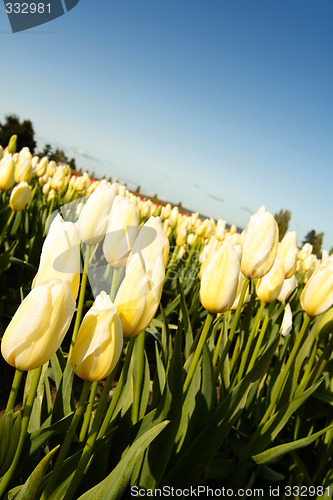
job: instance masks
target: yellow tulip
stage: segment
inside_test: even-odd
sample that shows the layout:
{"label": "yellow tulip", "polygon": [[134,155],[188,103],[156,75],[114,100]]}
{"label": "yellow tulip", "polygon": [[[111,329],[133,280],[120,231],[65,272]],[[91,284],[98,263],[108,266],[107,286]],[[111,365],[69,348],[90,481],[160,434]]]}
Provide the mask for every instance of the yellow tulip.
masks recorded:
{"label": "yellow tulip", "polygon": [[2,339],[1,350],[4,359],[11,365],[20,370],[31,370],[43,365],[50,359],[60,346],[65,335],[70,325],[75,308],[75,302],[72,297],[69,286],[64,282],[57,280],[52,280],[33,289],[22,302],[7,328]]}
{"label": "yellow tulip", "polygon": [[[230,309],[232,310],[236,310],[238,305],[241,294],[246,277],[240,272],[239,275],[238,283],[237,287],[236,296],[234,301]],[[244,303],[246,302],[249,294],[249,290],[247,288],[247,290],[244,297]]]}
{"label": "yellow tulip", "polygon": [[259,299],[264,302],[269,303],[274,301],[278,297],[282,287],[284,281],[285,271],[284,265],[282,260],[277,257],[270,271],[264,276],[257,281],[256,288],[256,292]]}
{"label": "yellow tulip", "polygon": [[51,179],[51,188],[55,190],[56,191],[61,191],[63,188],[65,184],[66,178],[66,169],[64,166],[60,165],[61,166],[58,166],[52,178]]}
{"label": "yellow tulip", "polygon": [[55,218],[50,226],[48,233],[43,245],[41,255],[39,267],[32,284],[33,288],[51,279],[58,279],[68,283],[70,287],[74,300],[77,298],[80,280],[80,239],[78,231],[75,225],[70,222],[65,222],[59,213]]}
{"label": "yellow tulip", "polygon": [[20,158],[22,159],[19,158],[17,165],[16,163],[15,171],[14,175],[16,184],[17,183],[19,183],[23,181],[28,182],[31,180],[32,176],[32,170],[31,159],[24,157]]}
{"label": "yellow tulip", "polygon": [[71,361],[74,372],[83,379],[93,382],[101,380],[107,377],[115,367],[122,351],[123,341],[123,335],[121,322],[116,313],[116,308],[112,303],[108,295],[103,290],[96,298],[95,302],[84,317],[79,330],[77,339],[73,348]]}
{"label": "yellow tulip", "polygon": [[317,271],[310,278],[302,292],[300,299],[301,305],[305,312],[310,316],[316,316],[321,314],[328,310],[333,305],[333,262],[329,261],[325,264],[321,265]]}
{"label": "yellow tulip", "polygon": [[77,222],[81,238],[85,243],[91,245],[99,243],[103,239],[107,229],[108,219],[115,196],[114,188],[110,185],[106,187],[98,187],[89,197],[81,212]]}
{"label": "yellow tulip", "polygon": [[45,175],[46,169],[49,161],[47,157],[43,157],[38,163],[35,170],[38,177],[41,177]]}
{"label": "yellow tulip", "polygon": [[280,332],[283,337],[285,337],[290,333],[292,329],[293,319],[291,308],[289,303],[288,303],[285,308],[284,314],[280,329]]}
{"label": "yellow tulip", "polygon": [[285,269],[285,274],[286,272],[285,278],[287,279],[294,275],[296,271],[296,263],[298,250],[297,241],[297,235],[295,231],[286,233],[278,247],[277,256],[283,261]]}
{"label": "yellow tulip", "polygon": [[298,282],[295,275],[294,274],[291,278],[285,279],[282,285],[282,287],[279,294],[277,298],[280,302],[285,302],[287,299],[291,294],[298,286]]}
{"label": "yellow tulip", "polygon": [[109,216],[107,231],[103,244],[103,253],[108,263],[114,267],[118,268],[126,266],[128,256],[133,246],[139,231],[139,213],[137,207],[125,199],[118,196],[115,197]]}
{"label": "yellow tulip", "polygon": [[11,155],[5,155],[0,162],[0,190],[7,190],[11,188],[13,186],[14,182],[14,170],[15,168],[13,159]]}
{"label": "yellow tulip", "polygon": [[240,260],[241,256],[239,250],[229,242],[222,245],[216,253],[212,257],[203,272],[201,281],[200,292],[200,301],[205,309],[212,313],[221,313],[231,308],[235,299],[237,288],[240,269]]}
{"label": "yellow tulip", "polygon": [[277,250],[279,233],[277,224],[272,214],[266,211],[264,207],[261,207],[256,214],[251,217],[243,234],[243,254],[241,264],[241,272],[248,278],[260,278],[267,274],[273,265],[276,256]]}
{"label": "yellow tulip", "polygon": [[145,261],[141,253],[134,253],[130,257],[127,263],[125,276],[120,286],[115,299],[115,304],[117,307],[117,313],[122,323],[124,337],[130,337],[135,336],[145,330],[155,315],[157,309],[160,302],[165,274],[165,270],[162,253],[154,261],[150,260]]}
{"label": "yellow tulip", "polygon": [[31,198],[31,186],[23,181],[16,185],[13,189],[10,196],[10,206],[12,210],[17,211],[22,211],[29,202]]}
{"label": "yellow tulip", "polygon": [[226,221],[222,219],[219,219],[217,222],[215,229],[215,234],[216,238],[220,241],[223,241],[225,236],[225,233]]}
{"label": "yellow tulip", "polygon": [[136,253],[140,254],[145,261],[150,261],[154,262],[162,253],[165,266],[168,260],[169,248],[169,241],[165,233],[160,220],[159,217],[155,217],[151,216],[146,223],[142,226],[133,246],[129,260]]}

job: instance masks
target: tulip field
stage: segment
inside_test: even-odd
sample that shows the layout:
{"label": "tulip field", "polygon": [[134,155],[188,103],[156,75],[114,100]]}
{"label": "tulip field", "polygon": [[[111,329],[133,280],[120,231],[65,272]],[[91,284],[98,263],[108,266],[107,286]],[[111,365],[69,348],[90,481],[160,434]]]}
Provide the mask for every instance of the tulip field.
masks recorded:
{"label": "tulip field", "polygon": [[91,179],[88,174],[73,176],[69,167],[32,155],[27,147],[16,153],[15,135],[6,148],[0,147],[0,332],[1,343],[0,420],[0,499],[31,500],[111,500],[134,497],[168,497],[301,498],[332,499],[333,487],[333,257],[323,251],[320,259],[313,254],[310,243],[300,248],[296,233],[290,230],[281,240],[275,217],[262,206],[250,219],[242,234],[222,219],[201,219],[198,214],[182,215],[176,206],[154,204],[116,182]]}

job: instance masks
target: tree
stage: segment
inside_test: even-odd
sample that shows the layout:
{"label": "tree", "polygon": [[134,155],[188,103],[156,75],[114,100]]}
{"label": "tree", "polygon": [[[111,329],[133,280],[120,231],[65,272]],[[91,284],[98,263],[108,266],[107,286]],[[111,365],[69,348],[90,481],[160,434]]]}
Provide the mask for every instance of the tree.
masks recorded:
{"label": "tree", "polygon": [[274,215],[276,221],[278,225],[279,231],[279,240],[281,241],[288,229],[291,216],[291,212],[288,210],[281,209],[280,212]]}
{"label": "tree", "polygon": [[28,147],[33,154],[36,147],[36,143],[34,139],[34,132],[32,124],[30,120],[25,120],[20,123],[18,116],[14,115],[7,115],[5,118],[6,122],[2,124],[0,122],[0,144],[4,147],[6,147],[12,135],[17,134],[17,151],[20,151],[24,147]]}
{"label": "tree", "polygon": [[320,257],[322,243],[324,235],[324,233],[322,232],[317,234],[315,230],[312,230],[307,233],[303,242],[303,246],[306,243],[310,243],[313,247],[313,253],[319,257]]}
{"label": "tree", "polygon": [[76,168],[75,158],[68,159],[66,155],[63,150],[57,148],[54,152],[50,144],[46,144],[43,149],[41,153],[41,156],[46,156],[50,159],[48,160],[53,160],[57,163],[69,164],[71,168],[75,170]]}

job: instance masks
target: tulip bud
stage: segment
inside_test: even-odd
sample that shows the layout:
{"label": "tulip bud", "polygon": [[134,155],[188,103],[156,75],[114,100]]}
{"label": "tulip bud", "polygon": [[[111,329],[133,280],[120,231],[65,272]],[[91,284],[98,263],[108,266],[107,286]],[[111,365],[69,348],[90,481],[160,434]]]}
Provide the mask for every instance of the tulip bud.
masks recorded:
{"label": "tulip bud", "polygon": [[251,216],[243,235],[243,254],[241,264],[241,272],[248,278],[260,278],[269,272],[274,262],[276,256],[278,243],[278,227],[274,217],[271,213],[265,211],[265,207],[261,207],[255,215]]}
{"label": "tulip bud", "polygon": [[139,213],[137,207],[125,199],[118,196],[116,196],[110,212],[107,231],[103,245],[103,249],[104,255],[109,264],[115,267],[125,267],[129,255],[139,231]]}
{"label": "tulip bud", "polygon": [[12,135],[9,141],[7,148],[8,153],[12,154],[15,153],[17,145],[17,135]]}
{"label": "tulip bud", "polygon": [[220,218],[217,222],[215,230],[215,234],[216,238],[220,241],[223,241],[225,234],[226,221],[221,219]]}
{"label": "tulip bud", "polygon": [[33,288],[51,279],[56,279],[64,281],[69,284],[74,300],[77,298],[80,279],[80,239],[78,231],[74,223],[69,222],[65,222],[59,213],[55,218],[50,226],[48,233],[43,245],[41,255],[39,267],[31,287]]}
{"label": "tulip bud", "polygon": [[240,266],[240,252],[231,244],[227,243],[222,245],[218,251],[213,256],[209,262],[202,275],[200,290],[200,300],[204,308],[213,313],[221,313],[231,308],[236,296]]}
{"label": "tulip bud", "polygon": [[54,173],[55,174],[57,166],[55,161],[53,160],[51,160],[47,165],[46,170],[48,177],[53,177]]}
{"label": "tulip bud", "polygon": [[52,280],[33,289],[22,302],[7,328],[2,339],[1,350],[4,359],[11,365],[20,370],[32,370],[44,364],[50,359],[60,346],[65,335],[70,325],[75,308],[75,302],[72,297],[69,286],[65,283],[57,280]]}
{"label": "tulip bud", "polygon": [[165,270],[162,255],[158,256],[154,261],[149,260],[145,261],[141,253],[133,253],[127,263],[125,276],[120,286],[115,299],[115,304],[117,307],[117,312],[122,324],[124,337],[130,337],[135,336],[145,330],[152,320],[160,302],[165,274]]}
{"label": "tulip bud", "polygon": [[14,162],[11,155],[6,155],[0,162],[0,190],[7,190],[9,189],[13,186],[14,182]]}
{"label": "tulip bud", "polygon": [[274,301],[278,296],[281,290],[284,281],[285,271],[284,265],[282,260],[277,257],[270,271],[264,276],[257,281],[256,287],[256,291],[258,298],[264,302],[269,303]]}
{"label": "tulip bud", "polygon": [[31,180],[32,176],[32,169],[31,160],[23,157],[24,158],[20,159],[16,165],[15,170],[15,175],[14,173],[16,183],[19,183],[23,181],[28,182]]}
{"label": "tulip bud", "polygon": [[112,303],[108,295],[103,291],[97,296],[93,305],[84,317],[79,330],[77,339],[73,348],[71,361],[74,372],[83,379],[93,382],[101,380],[107,377],[115,367],[122,351],[123,341],[123,335],[121,322],[116,313],[116,308]]}
{"label": "tulip bud", "polygon": [[285,279],[282,285],[282,287],[279,294],[277,298],[280,302],[285,302],[287,299],[291,294],[298,286],[298,282],[295,275],[294,274],[291,278]]}
{"label": "tulip bud", "polygon": [[64,186],[66,179],[66,171],[65,167],[61,165],[62,166],[58,166],[51,180],[51,188],[58,192],[62,190]]}
{"label": "tulip bud", "polygon": [[285,278],[287,279],[294,275],[296,270],[296,263],[298,250],[297,241],[297,235],[295,231],[291,232],[286,233],[278,247],[277,256],[283,261],[286,273]]}
{"label": "tulip bud", "polygon": [[108,219],[115,196],[114,188],[111,186],[106,187],[101,187],[95,190],[89,197],[81,212],[77,222],[81,237],[82,240],[87,244],[91,245],[99,243],[103,238],[107,229]]}
{"label": "tulip bud", "polygon": [[291,320],[293,319],[290,304],[288,303],[285,308],[284,314],[280,329],[280,332],[283,337],[285,337],[291,332],[292,328],[293,321]]}
{"label": "tulip bud", "polygon": [[17,211],[22,211],[29,202],[31,198],[31,186],[26,183],[28,182],[21,182],[16,186],[14,187],[11,193],[10,198],[10,206],[12,210]]}
{"label": "tulip bud", "polygon": [[329,261],[327,264],[321,265],[317,271],[310,278],[302,292],[300,299],[301,305],[305,312],[310,316],[316,316],[321,314],[328,310],[333,305],[333,262]]}

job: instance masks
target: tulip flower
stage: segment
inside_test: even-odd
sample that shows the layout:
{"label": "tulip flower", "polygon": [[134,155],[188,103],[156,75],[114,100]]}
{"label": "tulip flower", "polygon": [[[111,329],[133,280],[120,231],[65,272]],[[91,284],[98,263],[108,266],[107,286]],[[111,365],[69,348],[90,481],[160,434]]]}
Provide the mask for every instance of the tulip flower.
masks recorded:
{"label": "tulip flower", "polygon": [[213,255],[204,271],[202,275],[200,290],[200,301],[205,309],[212,313],[221,313],[231,308],[235,300],[238,282],[240,267],[240,253],[236,247],[229,243],[226,243],[221,246],[217,252]]}
{"label": "tulip flower", "polygon": [[47,164],[46,170],[48,177],[52,178],[56,171],[57,167],[56,161],[52,160]]}
{"label": "tulip flower", "polygon": [[31,159],[25,157],[21,157],[16,165],[14,175],[16,184],[17,183],[19,183],[23,181],[28,182],[31,180],[32,176],[32,170]]}
{"label": "tulip flower", "polygon": [[49,161],[47,157],[43,157],[39,162],[37,165],[35,170],[38,177],[41,177],[45,175],[46,169]]}
{"label": "tulip flower", "polygon": [[115,367],[122,351],[123,341],[123,335],[121,322],[116,313],[116,308],[112,303],[108,295],[103,290],[96,298],[95,302],[84,317],[79,330],[77,339],[74,345],[71,362],[74,372],[83,379],[93,382],[101,380],[107,377]]}
{"label": "tulip flower", "polygon": [[259,299],[264,302],[269,303],[274,301],[278,296],[281,290],[284,281],[285,271],[283,261],[276,257],[275,261],[270,271],[264,276],[257,281],[256,288],[256,292]]}
{"label": "tulip flower", "polygon": [[133,246],[139,231],[139,213],[137,207],[125,199],[118,196],[116,196],[111,209],[108,222],[107,232],[104,240],[103,247],[104,255],[108,263],[114,267],[118,268],[126,266],[128,256]]}
{"label": "tulip flower", "polygon": [[266,211],[264,207],[261,207],[256,214],[251,217],[243,234],[243,254],[241,264],[241,272],[248,278],[260,278],[267,274],[273,265],[276,256],[277,250],[279,233],[277,224],[272,214]]}
{"label": "tulip flower", "polygon": [[291,294],[298,286],[298,282],[295,275],[294,274],[291,278],[285,279],[282,285],[282,287],[279,294],[277,298],[277,300],[284,303]]}
{"label": "tulip flower", "polygon": [[283,337],[285,337],[291,332],[292,328],[293,320],[291,308],[289,303],[288,302],[285,309],[283,318],[280,329],[280,332]]}
{"label": "tulip flower", "polygon": [[297,235],[295,231],[286,233],[278,247],[277,256],[283,261],[285,269],[285,274],[286,272],[285,278],[287,279],[294,275],[296,270],[296,263],[298,250],[297,241]]}
{"label": "tulip flower", "polygon": [[150,217],[146,223],[142,226],[133,246],[129,260],[131,259],[134,254],[139,253],[145,261],[149,261],[154,262],[162,253],[164,263],[166,264],[168,258],[169,248],[169,243],[162,226],[159,217]]}
{"label": "tulip flower", "polygon": [[124,337],[130,337],[135,336],[145,330],[155,315],[157,309],[160,302],[165,274],[165,270],[162,253],[153,261],[144,259],[143,252],[138,252],[132,254],[128,260],[126,268],[126,273],[117,293],[115,300],[115,304],[117,307],[117,313],[122,323]]}
{"label": "tulip flower", "polygon": [[[240,272],[239,275],[238,283],[237,287],[236,296],[234,301],[230,309],[232,310],[236,310],[240,299],[242,290],[246,279],[244,275]],[[249,293],[248,288],[247,290],[244,297],[244,303],[245,303],[248,297]]]}
{"label": "tulip flower", "polygon": [[55,218],[50,226],[48,233],[43,245],[41,255],[39,267],[36,275],[33,281],[32,288],[33,288],[51,279],[58,279],[66,282],[69,284],[74,300],[77,298],[80,279],[80,239],[78,231],[75,225],[70,222],[65,222],[59,213]]}
{"label": "tulip flower", "polygon": [[32,370],[44,364],[50,359],[60,346],[69,327],[75,310],[75,302],[72,297],[69,286],[64,282],[57,280],[52,280],[33,289],[22,302],[8,326],[2,339],[1,350],[4,359],[11,365],[20,370]]}
{"label": "tulip flower", "polygon": [[0,162],[0,190],[5,190],[9,189],[13,186],[14,182],[14,170],[15,168],[13,159],[11,155],[5,155]]}
{"label": "tulip flower", "polygon": [[64,166],[60,165],[61,166],[58,166],[52,178],[51,179],[51,188],[55,190],[56,191],[61,191],[63,188],[65,184],[66,178],[66,169]]}
{"label": "tulip flower", "polygon": [[110,185],[106,187],[98,187],[89,197],[79,216],[77,223],[81,238],[86,244],[93,245],[102,241],[107,229],[108,219],[115,196],[115,192],[113,187]]}
{"label": "tulip flower", "polygon": [[23,181],[16,185],[13,189],[10,196],[10,206],[12,210],[17,211],[22,211],[29,202],[31,198],[31,186]]}
{"label": "tulip flower", "polygon": [[305,312],[310,316],[316,316],[321,314],[328,310],[333,304],[333,261],[329,261],[325,264],[321,265],[317,271],[312,275],[303,290],[300,299],[301,305]]}
{"label": "tulip flower", "polygon": [[226,221],[222,219],[219,219],[217,222],[215,229],[215,234],[216,238],[220,241],[223,241],[225,236],[225,233]]}

